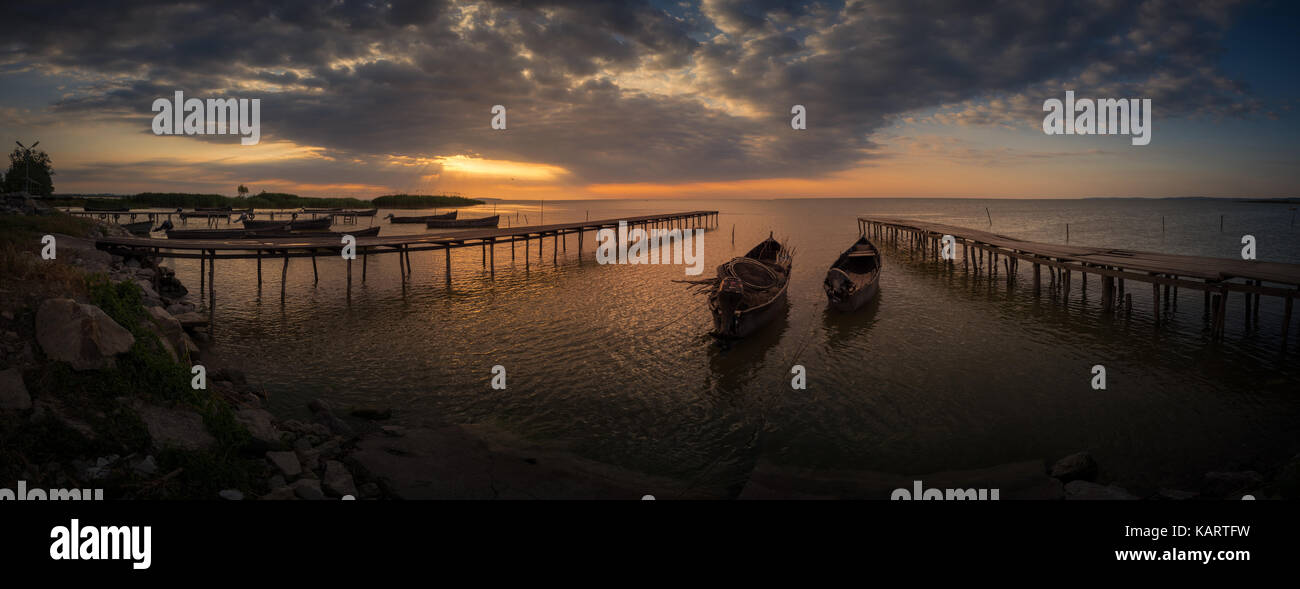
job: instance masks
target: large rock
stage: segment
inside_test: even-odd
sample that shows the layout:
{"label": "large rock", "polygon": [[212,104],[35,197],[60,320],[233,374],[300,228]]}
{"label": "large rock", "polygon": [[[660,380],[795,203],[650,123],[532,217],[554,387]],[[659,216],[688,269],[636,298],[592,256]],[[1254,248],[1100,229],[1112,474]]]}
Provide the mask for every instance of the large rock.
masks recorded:
{"label": "large rock", "polygon": [[278,448],[282,445],[281,432],[272,424],[272,415],[265,410],[254,408],[241,408],[235,415],[237,421],[244,425],[255,442],[266,448]]}
{"label": "large rock", "polygon": [[21,370],[15,367],[0,372],[0,410],[25,410],[32,408],[32,401],[23,381]]}
{"label": "large rock", "polygon": [[151,330],[156,334],[164,347],[174,360],[181,361],[188,361],[189,348],[186,341],[188,337],[177,319],[161,307],[149,306],[146,308],[149,314]]}
{"label": "large rock", "polygon": [[71,299],[48,299],[41,304],[36,315],[36,338],[46,356],[54,360],[67,362],[78,370],[106,369],[115,367],[114,356],[129,350],[134,343],[134,338],[130,332],[118,324],[99,308],[88,304],[80,304]]}
{"label": "large rock", "polygon": [[1094,481],[1098,474],[1098,464],[1088,452],[1079,452],[1062,458],[1051,467],[1050,475],[1065,484],[1075,480]]}
{"label": "large rock", "polygon": [[1104,485],[1082,480],[1075,480],[1065,485],[1065,499],[1070,500],[1136,500],[1138,497],[1115,485]]}
{"label": "large rock", "polygon": [[326,462],[323,480],[323,486],[326,493],[338,497],[349,495],[356,497],[358,493],[352,475],[341,462],[331,460]]}
{"label": "large rock", "polygon": [[216,440],[206,429],[201,415],[191,410],[166,408],[152,405],[138,404],[134,407],[144,423],[155,445],[159,447],[170,446],[188,450],[201,450],[215,446]]}
{"label": "large rock", "polygon": [[1237,472],[1209,472],[1205,474],[1201,490],[1202,494],[1211,497],[1223,498],[1241,494],[1247,491],[1255,490],[1264,484],[1264,477],[1256,471],[1239,471]]}
{"label": "large rock", "polygon": [[273,451],[265,453],[267,458],[287,479],[292,479],[299,476],[303,473],[301,464],[295,453],[291,451]]}

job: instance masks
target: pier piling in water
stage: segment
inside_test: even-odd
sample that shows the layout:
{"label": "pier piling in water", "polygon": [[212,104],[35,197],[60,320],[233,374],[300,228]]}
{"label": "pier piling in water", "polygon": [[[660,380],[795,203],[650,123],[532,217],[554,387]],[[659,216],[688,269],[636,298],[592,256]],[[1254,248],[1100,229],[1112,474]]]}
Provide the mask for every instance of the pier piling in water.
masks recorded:
{"label": "pier piling in water", "polygon": [[1033,293],[1041,293],[1042,267],[1047,267],[1053,300],[1059,290],[1062,303],[1068,303],[1074,274],[1079,273],[1081,294],[1086,298],[1088,274],[1096,274],[1101,282],[1101,307],[1104,312],[1113,312],[1118,301],[1126,316],[1132,314],[1133,292],[1125,292],[1125,280],[1151,283],[1153,320],[1158,325],[1171,323],[1166,316],[1176,313],[1180,286],[1204,293],[1203,318],[1208,321],[1211,337],[1220,340],[1225,333],[1228,295],[1234,292],[1243,293],[1246,326],[1258,323],[1262,295],[1281,298],[1284,306],[1281,330],[1283,347],[1288,338],[1294,299],[1300,296],[1300,264],[1251,261],[1030,242],[988,232],[941,224],[901,219],[858,217],[859,233],[878,237],[883,242],[919,255],[919,259],[929,261],[942,236],[951,234],[963,247],[963,266],[979,277],[987,270],[989,278],[996,276],[999,258],[1007,275],[1008,288],[1014,288],[1019,262],[1023,260],[1033,264]]}

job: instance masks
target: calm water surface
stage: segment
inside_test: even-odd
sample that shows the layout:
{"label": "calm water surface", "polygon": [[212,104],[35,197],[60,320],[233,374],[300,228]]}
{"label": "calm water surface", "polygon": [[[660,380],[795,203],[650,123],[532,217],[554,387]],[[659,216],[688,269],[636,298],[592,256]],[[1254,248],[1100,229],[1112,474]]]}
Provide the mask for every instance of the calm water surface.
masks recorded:
{"label": "calm water surface", "polygon": [[[711,343],[705,300],[674,281],[686,278],[681,266],[599,266],[592,260],[593,239],[579,262],[574,237],[555,266],[548,239],[544,259],[525,268],[522,247],[497,246],[497,275],[491,280],[475,247],[453,252],[453,285],[445,285],[442,252],[413,255],[413,279],[402,285],[394,255],[372,257],[366,286],[356,282],[349,305],[342,261],[321,258],[319,285],[313,286],[309,262],[291,262],[286,303],[279,300],[279,265],[269,265],[262,293],[257,292],[254,261],[223,261],[216,266],[215,355],[266,387],[279,411],[291,414],[317,396],[341,406],[393,407],[398,424],[493,422],[524,436],[567,443],[584,456],[644,471],[717,484],[740,483],[759,458],[782,464],[919,474],[1063,455],[1086,448],[1097,456],[1107,477],[1131,485],[1193,484],[1205,470],[1267,467],[1277,456],[1299,451],[1296,422],[1300,414],[1294,335],[1290,355],[1280,352],[1281,303],[1266,298],[1258,326],[1246,326],[1239,299],[1230,301],[1226,343],[1210,343],[1202,318],[1200,293],[1183,291],[1177,312],[1158,330],[1152,320],[1149,288],[1133,287],[1133,315],[1103,316],[1094,279],[1085,297],[1076,278],[1068,306],[1031,293],[1028,277],[1009,293],[1004,280],[970,277],[886,248],[879,300],[855,315],[828,313],[820,284],[829,263],[855,239],[857,214],[879,214],[955,224],[992,231],[1038,241],[1063,242],[1068,222],[1071,243],[1226,257],[1239,256],[1241,234],[1256,235],[1261,259],[1300,263],[1300,240],[1287,205],[1195,200],[990,201],[935,199],[572,201],[545,204],[501,202],[462,211],[462,218],[499,213],[513,226],[699,209],[720,210],[719,225],[705,236],[706,274],[773,232],[796,249],[787,315],[758,335],[726,351]],[[173,262],[182,280],[197,292],[197,262]],[[806,366],[808,390],[790,391],[790,367]],[[1090,368],[1106,365],[1109,389],[1090,390]],[[425,232],[424,226],[393,226],[376,218],[384,235]],[[490,388],[491,367],[506,366],[508,389]]]}

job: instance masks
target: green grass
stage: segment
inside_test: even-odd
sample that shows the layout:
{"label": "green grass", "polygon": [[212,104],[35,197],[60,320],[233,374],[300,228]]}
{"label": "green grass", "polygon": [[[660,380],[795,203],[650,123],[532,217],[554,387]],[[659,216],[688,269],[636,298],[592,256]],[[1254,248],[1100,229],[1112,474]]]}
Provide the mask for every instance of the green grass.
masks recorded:
{"label": "green grass", "polygon": [[47,215],[0,215],[0,274],[6,281],[39,281],[68,294],[78,294],[82,286],[82,272],[69,264],[54,263],[41,259],[40,252],[43,246],[41,239],[46,234],[63,234],[82,237],[88,236],[96,224],[92,221],[61,213]]}
{"label": "green grass", "polygon": [[[133,334],[135,342],[130,350],[116,358],[116,369],[78,372],[62,361],[46,363],[26,379],[34,398],[55,397],[70,416],[87,423],[97,435],[93,442],[64,426],[46,424],[24,428],[25,435],[49,437],[53,453],[38,452],[35,457],[65,461],[74,456],[89,458],[111,454],[150,453],[151,440],[146,427],[137,414],[118,399],[142,399],[155,404],[174,404],[195,410],[217,442],[212,449],[193,451],[165,447],[156,453],[160,476],[181,469],[175,476],[158,485],[139,480],[118,481],[121,495],[196,498],[214,498],[219,490],[232,487],[264,493],[265,464],[258,455],[248,453],[251,435],[235,418],[234,411],[226,401],[207,390],[194,390],[190,385],[190,367],[174,361],[148,325],[151,320],[141,301],[140,287],[132,282],[113,283],[101,274],[85,279],[90,301]],[[32,452],[30,441],[22,446],[20,452]],[[0,458],[18,459],[0,451]]]}

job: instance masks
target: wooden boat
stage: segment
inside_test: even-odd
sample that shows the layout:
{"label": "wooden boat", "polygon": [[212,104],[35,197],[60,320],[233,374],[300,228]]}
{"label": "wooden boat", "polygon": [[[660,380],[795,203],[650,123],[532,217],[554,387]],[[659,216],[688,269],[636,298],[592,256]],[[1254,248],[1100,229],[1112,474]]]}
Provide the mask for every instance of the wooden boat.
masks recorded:
{"label": "wooden boat", "polygon": [[143,221],[139,222],[122,224],[121,226],[134,235],[139,235],[148,236],[152,229],[152,221]]}
{"label": "wooden boat", "polygon": [[441,220],[453,220],[457,218],[457,211],[453,211],[449,213],[436,215],[402,217],[398,217],[390,213],[387,217],[392,223],[426,223],[430,221]]}
{"label": "wooden boat", "polygon": [[93,203],[87,202],[83,207],[83,212],[129,212],[130,208],[111,204]]}
{"label": "wooden boat", "polygon": [[356,237],[369,237],[378,235],[380,228],[375,227],[353,231],[331,231],[327,230],[309,231],[293,231],[277,227],[269,229],[256,230],[236,229],[204,229],[166,230],[169,239],[239,239],[331,237],[340,237],[344,235],[352,235]]}
{"label": "wooden boat", "polygon": [[878,294],[881,260],[878,249],[864,235],[837,258],[828,271],[823,286],[828,298],[830,307],[839,311],[853,311],[859,309]]}
{"label": "wooden boat", "polygon": [[322,237],[351,235],[355,237],[371,237],[379,235],[380,227],[371,227],[364,229],[360,229],[352,231],[334,231],[330,230],[318,231],[297,231],[263,230],[245,232],[249,238],[291,238]]}
{"label": "wooden boat", "polygon": [[460,228],[483,227],[497,227],[499,220],[499,214],[494,216],[472,219],[450,220],[431,220],[426,222],[426,228]]}
{"label": "wooden boat", "polygon": [[223,207],[195,207],[193,211],[200,212],[224,212],[228,213],[232,212],[232,207],[228,206]]}
{"label": "wooden boat", "polygon": [[367,209],[365,210],[348,210],[335,214],[338,216],[361,217],[366,217],[375,216],[377,213],[377,209]]}
{"label": "wooden boat", "polygon": [[313,213],[317,214],[324,213],[338,213],[344,210],[340,208],[304,208],[303,211],[305,213]]}
{"label": "wooden boat", "polygon": [[297,231],[321,229],[328,229],[332,223],[332,217],[327,216],[321,218],[305,220],[294,219],[289,221],[279,220],[272,220],[258,221],[247,219],[242,219],[243,227],[248,230],[279,229],[287,231]]}
{"label": "wooden boat", "polygon": [[786,309],[788,281],[792,265],[791,252],[771,236],[750,250],[745,256],[732,259],[718,267],[715,287],[709,294],[708,301],[714,324],[713,336],[723,339],[733,339],[748,336],[770,322]]}
{"label": "wooden boat", "polygon": [[244,238],[248,231],[241,229],[169,229],[165,231],[168,239],[186,240],[195,239],[240,239]]}

